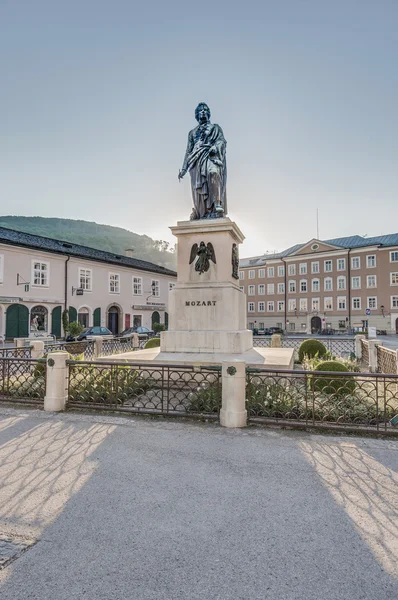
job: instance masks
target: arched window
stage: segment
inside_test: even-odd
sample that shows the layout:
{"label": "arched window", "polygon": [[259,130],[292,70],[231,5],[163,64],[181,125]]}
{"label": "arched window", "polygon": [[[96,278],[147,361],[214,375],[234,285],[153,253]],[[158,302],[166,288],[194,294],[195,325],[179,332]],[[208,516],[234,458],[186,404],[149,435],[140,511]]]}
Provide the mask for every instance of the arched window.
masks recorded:
{"label": "arched window", "polygon": [[37,331],[42,332],[48,332],[48,311],[46,307],[38,305],[32,308],[30,315],[30,328],[33,333]]}
{"label": "arched window", "polygon": [[78,314],[78,321],[84,328],[89,327],[89,310],[85,307],[83,307],[79,309]]}

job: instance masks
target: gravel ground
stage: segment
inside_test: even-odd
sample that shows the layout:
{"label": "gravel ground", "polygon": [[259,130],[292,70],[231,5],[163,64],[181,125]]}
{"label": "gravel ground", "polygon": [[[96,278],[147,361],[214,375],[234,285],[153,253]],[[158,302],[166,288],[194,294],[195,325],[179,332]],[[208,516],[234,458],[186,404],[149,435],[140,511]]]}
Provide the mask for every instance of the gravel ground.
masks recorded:
{"label": "gravel ground", "polygon": [[0,419],[0,548],[11,554],[14,543],[17,557],[0,571],[0,596],[2,600],[199,599],[335,600],[394,599],[398,598],[398,523],[397,519],[398,441],[331,436],[257,428],[226,430],[214,424],[66,413],[54,415],[33,410],[1,409]]}

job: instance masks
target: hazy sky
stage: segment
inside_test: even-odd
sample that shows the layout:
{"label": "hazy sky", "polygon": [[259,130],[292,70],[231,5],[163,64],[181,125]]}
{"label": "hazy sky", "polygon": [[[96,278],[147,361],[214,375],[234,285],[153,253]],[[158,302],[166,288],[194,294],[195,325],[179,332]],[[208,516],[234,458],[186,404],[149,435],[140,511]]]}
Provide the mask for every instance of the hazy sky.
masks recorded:
{"label": "hazy sky", "polygon": [[195,126],[194,110],[199,100],[209,103],[213,120],[222,126],[227,142],[229,216],[238,223],[246,237],[240,256],[258,254],[302,242],[316,236],[316,207],[320,212],[320,238],[357,234],[379,235],[398,231],[398,0],[239,0],[187,2],[168,0],[147,2],[131,0],[0,0],[0,214],[34,215],[79,218],[120,226],[158,238],[173,240],[167,227],[189,217],[191,206],[189,175],[179,185],[177,175],[184,156],[188,130]]}

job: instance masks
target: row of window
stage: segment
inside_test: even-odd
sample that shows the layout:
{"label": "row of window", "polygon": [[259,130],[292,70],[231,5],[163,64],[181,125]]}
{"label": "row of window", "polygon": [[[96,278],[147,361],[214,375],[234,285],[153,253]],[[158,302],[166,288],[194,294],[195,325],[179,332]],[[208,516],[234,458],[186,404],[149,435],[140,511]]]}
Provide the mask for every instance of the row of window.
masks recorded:
{"label": "row of window", "polygon": [[[285,301],[275,301],[259,301],[257,304],[257,312],[265,312],[267,307],[267,312],[275,312],[275,305],[277,312],[284,312],[285,308]],[[299,306],[298,308],[296,299],[289,299],[287,312],[296,312],[297,310],[307,312],[308,310],[308,298],[301,298],[299,301]],[[347,298],[344,296],[339,296],[336,305],[337,310],[347,310]],[[333,297],[323,298],[324,305],[322,310],[329,311],[333,310]],[[311,307],[312,311],[321,311],[321,303],[320,298],[311,298]],[[377,309],[377,297],[367,297],[366,308],[373,309]],[[361,297],[352,298],[352,310],[361,310],[362,306]],[[398,296],[391,296],[391,308],[398,308]],[[248,302],[248,313],[255,313],[255,302]]]}
{"label": "row of window", "polygon": [[[258,269],[258,278],[264,278],[267,273],[267,277],[272,278],[277,273],[278,277],[283,277],[285,273],[285,269],[284,265],[275,267],[273,266]],[[374,268],[377,266],[375,253],[364,257],[366,261],[366,268]],[[351,268],[355,270],[361,268],[361,256],[356,256],[351,258]],[[336,262],[337,271],[346,271],[346,258],[338,258]],[[308,273],[308,263],[298,263],[298,275],[304,275]],[[330,259],[324,261],[324,273],[332,272],[333,268],[333,261]],[[320,261],[313,261],[311,264],[311,273],[314,274],[320,273]],[[296,276],[296,263],[288,264],[288,276]],[[398,262],[398,251],[390,251],[390,263]],[[248,272],[248,278],[253,280],[256,276],[255,269],[250,269]],[[242,281],[245,277],[245,271],[240,271],[240,278]]]}
{"label": "row of window", "polygon": [[[277,288],[277,294],[284,294],[285,290],[285,286],[284,282],[279,282],[276,289],[274,283],[268,284],[258,284],[257,289],[258,295],[264,295],[267,289],[267,295],[274,295]],[[288,293],[306,293],[308,290],[308,284],[307,280],[300,280],[297,287],[297,282],[294,280],[288,280]],[[366,275],[366,289],[377,288],[377,275]],[[323,281],[324,291],[333,291],[333,277],[326,277]],[[351,279],[351,289],[361,289],[361,276],[353,276]],[[321,291],[321,279],[311,279],[311,288],[312,292],[317,292]],[[339,276],[337,279],[337,290],[346,290],[346,276]],[[398,272],[390,273],[390,286],[398,285]],[[248,286],[248,296],[254,296],[256,292],[256,286],[252,284]],[[239,288],[244,292],[244,286]]]}
{"label": "row of window", "polygon": [[[139,277],[133,276],[132,281],[132,292],[134,296],[141,296],[145,293],[150,293],[154,297],[160,297],[160,284],[159,280],[151,279],[151,289],[143,291],[143,278]],[[92,269],[79,268],[79,287],[86,291],[92,291]],[[113,272],[109,272],[109,292],[115,294],[119,294],[121,287],[121,278],[119,273]],[[171,289],[174,284],[169,283],[169,289]]]}
{"label": "row of window", "polygon": [[[34,261],[33,266],[32,281],[34,286],[49,287],[49,263],[37,261]],[[132,277],[132,294],[139,297],[145,293],[150,293],[155,297],[160,297],[160,280],[151,279],[151,286],[150,290],[143,290],[143,277]],[[92,291],[93,287],[93,278],[92,269],[83,268],[79,268],[79,287],[86,291]],[[108,279],[109,293],[119,294],[121,287],[121,278],[120,273],[114,272],[108,272]],[[169,290],[173,288],[175,284],[169,281]]]}

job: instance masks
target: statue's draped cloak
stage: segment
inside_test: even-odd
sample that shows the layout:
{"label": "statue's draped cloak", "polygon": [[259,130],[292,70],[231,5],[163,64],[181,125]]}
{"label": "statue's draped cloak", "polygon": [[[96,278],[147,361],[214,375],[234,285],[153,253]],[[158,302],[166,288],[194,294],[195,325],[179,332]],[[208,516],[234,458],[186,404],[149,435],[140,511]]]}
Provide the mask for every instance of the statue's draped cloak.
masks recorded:
{"label": "statue's draped cloak", "polygon": [[[204,127],[199,126],[190,132],[188,139],[188,145],[184,163],[184,168],[190,171],[194,210],[193,218],[196,219],[204,218],[214,211],[215,205],[219,203],[223,208],[225,217],[227,213],[226,182],[227,177],[226,158],[226,142],[221,127],[216,124],[207,123]],[[218,175],[219,187],[217,198],[209,187],[209,178],[211,174]],[[211,147],[215,147],[217,151],[215,155],[210,156],[209,154]]]}

